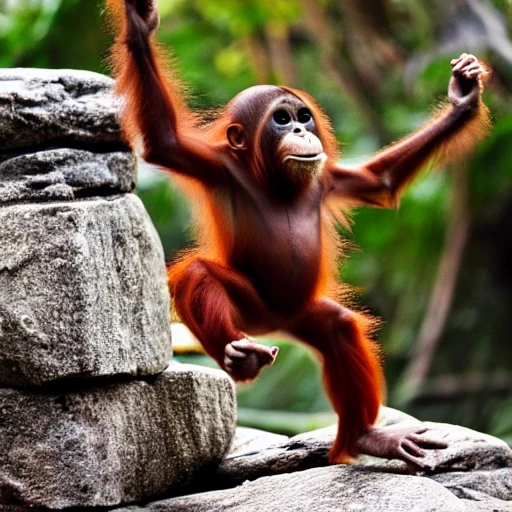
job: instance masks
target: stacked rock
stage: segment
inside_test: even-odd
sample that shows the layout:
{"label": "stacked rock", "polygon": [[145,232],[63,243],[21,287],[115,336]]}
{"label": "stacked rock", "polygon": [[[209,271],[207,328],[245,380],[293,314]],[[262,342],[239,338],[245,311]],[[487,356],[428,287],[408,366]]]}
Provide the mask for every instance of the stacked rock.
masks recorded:
{"label": "stacked rock", "polygon": [[202,466],[219,460],[228,449],[235,429],[236,408],[233,384],[223,372],[169,363],[172,355],[169,318],[169,302],[162,246],[143,206],[134,193],[135,159],[121,141],[110,79],[90,72],[35,70],[0,70],[0,504],[59,509],[69,507],[111,506],[143,500],[187,484]]}

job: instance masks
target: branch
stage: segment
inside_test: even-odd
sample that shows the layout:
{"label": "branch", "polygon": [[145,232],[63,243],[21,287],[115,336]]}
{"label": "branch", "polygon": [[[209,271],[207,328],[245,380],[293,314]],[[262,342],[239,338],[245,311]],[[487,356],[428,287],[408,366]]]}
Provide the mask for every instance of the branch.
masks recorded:
{"label": "branch", "polygon": [[468,200],[467,168],[465,164],[459,164],[454,168],[452,190],[452,209],[443,252],[439,266],[437,275],[427,311],[422,324],[410,363],[404,374],[405,383],[419,388],[423,388],[423,383],[430,371],[452,304],[459,272],[467,241],[470,225],[470,218]]}
{"label": "branch", "polygon": [[289,29],[288,25],[283,21],[273,20],[266,25],[266,36],[269,49],[270,59],[272,63],[273,73],[277,79],[277,83],[286,85],[292,87],[297,87],[297,76],[290,46]]}
{"label": "branch", "polygon": [[348,54],[345,59],[341,58],[337,42],[339,38],[335,32],[321,4],[315,0],[303,0],[304,11],[311,35],[320,49],[322,59],[327,70],[334,81],[364,120],[366,125],[382,143],[388,143],[392,138],[388,130],[382,121],[368,96],[367,86],[359,78],[356,69],[347,65]]}
{"label": "branch", "polygon": [[423,383],[422,387],[412,399],[411,402],[416,405],[420,405],[432,403],[437,404],[442,401],[446,401],[450,402],[456,399],[463,399],[473,396],[483,395],[487,396],[492,395],[509,396],[512,392],[512,381],[509,374],[505,373],[499,373],[494,375],[477,374],[469,375],[447,375],[427,380]]}

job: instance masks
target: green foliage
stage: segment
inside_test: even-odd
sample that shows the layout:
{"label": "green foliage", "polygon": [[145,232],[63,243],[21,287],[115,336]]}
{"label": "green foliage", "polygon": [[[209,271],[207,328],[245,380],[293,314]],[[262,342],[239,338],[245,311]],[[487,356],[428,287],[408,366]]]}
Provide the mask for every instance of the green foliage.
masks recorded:
{"label": "green foliage", "polygon": [[[233,40],[227,31],[217,30],[214,24],[207,20],[199,18],[192,5],[187,3],[167,22],[163,21],[163,25],[168,30],[162,30],[160,38],[168,47],[173,48],[173,53],[180,68],[180,74],[186,83],[190,85],[191,97],[191,105],[196,108],[207,108],[225,103],[240,90],[253,84],[254,76],[243,50],[243,45]],[[188,62],[195,62],[194,66],[179,65]]]}
{"label": "green foliage", "polygon": [[497,118],[492,132],[492,136],[483,141],[473,163],[475,170],[472,177],[471,190],[472,202],[476,214],[485,215],[488,210],[489,204],[499,204],[507,201],[512,192],[511,166],[512,158],[512,144],[510,144],[512,129],[512,112]]}
{"label": "green foliage", "polygon": [[5,67],[19,67],[78,68],[91,69],[97,71],[105,69],[102,63],[105,57],[108,40],[106,31],[102,26],[100,3],[95,1],[68,0],[0,0],[0,8],[3,1],[5,9],[0,9],[0,66]]}
{"label": "green foliage", "polygon": [[209,20],[221,29],[227,28],[235,37],[243,37],[256,31],[263,29],[269,20],[285,20],[292,21],[298,18],[300,13],[300,9],[297,0],[249,0],[242,2],[235,0],[226,0],[222,2],[218,2],[214,0],[196,0],[194,3],[205,18]]}
{"label": "green foliage", "polygon": [[143,202],[159,234],[163,244],[165,253],[170,255],[189,244],[191,233],[186,229],[190,224],[190,213],[185,199],[172,187],[171,183],[165,175],[140,162],[138,170],[138,183],[136,192]]}
{"label": "green foliage", "polygon": [[512,446],[512,399],[502,402],[496,409],[493,414],[492,420],[491,422],[492,428],[490,433],[499,437],[502,437],[508,444]]}
{"label": "green foliage", "polygon": [[61,0],[48,1],[40,0],[36,1],[24,0],[17,2],[9,2],[5,0],[0,0],[0,66],[5,67],[11,65],[22,55],[36,46],[49,32],[54,22],[55,16],[60,7]]}

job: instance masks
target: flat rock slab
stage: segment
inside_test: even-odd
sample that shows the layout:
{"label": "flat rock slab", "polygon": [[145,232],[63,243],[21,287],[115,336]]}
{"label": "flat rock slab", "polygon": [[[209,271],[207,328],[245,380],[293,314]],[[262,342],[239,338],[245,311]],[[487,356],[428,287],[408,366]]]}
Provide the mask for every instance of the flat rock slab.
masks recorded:
{"label": "flat rock slab", "polygon": [[236,399],[233,382],[223,371],[173,363],[165,372],[149,380],[134,380],[87,389],[56,393],[38,393],[9,389],[0,389],[0,504],[52,508],[110,506],[137,501],[186,485],[203,466],[220,460],[230,446],[236,423]]}
{"label": "flat rock slab", "polygon": [[436,481],[452,492],[457,497],[467,503],[469,511],[488,512],[512,512],[512,468],[503,468],[493,471],[483,470],[456,472],[449,472],[431,476],[432,480]]}
{"label": "flat rock slab", "polygon": [[[440,464],[437,472],[428,474],[407,474],[407,468],[399,461],[386,461],[372,457],[360,457],[354,465],[327,466],[327,453],[335,434],[335,427],[309,432],[289,439],[252,429],[238,428],[230,453],[209,476],[202,489],[230,488],[225,490],[216,490],[156,501],[145,506],[132,506],[120,508],[115,512],[226,512],[311,512],[357,511],[372,512],[512,512],[512,450],[501,440],[468,429],[452,425],[429,423],[439,436],[452,444],[450,448],[433,452],[429,456],[437,457]],[[413,420],[414,419],[382,407],[381,425]]]}
{"label": "flat rock slab", "polygon": [[93,153],[85,150],[67,149],[54,149],[16,156],[0,162],[0,204],[27,202],[42,202],[74,199],[99,195],[113,195],[132,192],[135,187],[136,177],[136,167],[134,154],[126,152]]}
{"label": "flat rock slab", "polygon": [[10,153],[31,148],[72,147],[82,148],[101,145],[111,145],[122,146],[119,123],[117,119],[118,105],[110,91],[114,82],[110,77],[87,71],[71,70],[20,69],[0,69],[0,153]]}
{"label": "flat rock slab", "polygon": [[285,444],[289,441],[289,436],[264,431],[249,427],[238,427],[228,457],[231,459],[252,454],[256,454],[265,451],[266,449]]}
{"label": "flat rock slab", "polygon": [[[490,511],[486,504],[459,498],[442,485],[430,479],[422,477],[392,474],[354,466],[333,466],[313,469],[290,474],[261,478],[252,482],[247,482],[233,489],[212,492],[158,501],[143,507],[134,506],[117,509],[117,512],[318,512],[350,511],[373,512],[465,512]],[[496,505],[495,512],[511,511],[510,502],[489,498]]]}
{"label": "flat rock slab", "polygon": [[108,376],[121,374],[142,375],[158,373],[166,367],[172,355],[169,314],[170,307],[163,251],[159,238],[140,200],[132,194],[122,196],[61,203],[29,204],[0,207],[0,354],[0,384],[19,386],[38,385],[60,379]]}
{"label": "flat rock slab", "polygon": [[[269,444],[266,439],[273,440],[264,432],[257,442],[258,436],[254,433],[250,442],[244,445],[243,440],[248,438],[247,432],[237,433],[233,451],[222,461],[211,479],[217,489],[232,487],[240,484],[247,480],[254,480],[261,477],[304,470],[328,465],[327,455],[336,434],[337,427],[333,426],[294,436],[285,440],[275,440]],[[444,449],[428,450],[425,460],[428,464],[437,467],[434,472],[416,472],[430,475],[440,472],[461,470],[468,471],[477,469],[492,470],[503,468],[512,468],[512,449],[502,440],[470,429],[454,425],[411,420],[431,429],[430,437],[446,442],[449,446]],[[389,471],[406,475],[414,472],[403,461],[383,459],[361,455],[353,463],[381,471]],[[382,424],[389,424],[386,417],[395,414],[392,409],[383,407]],[[405,415],[402,424],[411,422]],[[512,481],[510,497],[512,500]]]}

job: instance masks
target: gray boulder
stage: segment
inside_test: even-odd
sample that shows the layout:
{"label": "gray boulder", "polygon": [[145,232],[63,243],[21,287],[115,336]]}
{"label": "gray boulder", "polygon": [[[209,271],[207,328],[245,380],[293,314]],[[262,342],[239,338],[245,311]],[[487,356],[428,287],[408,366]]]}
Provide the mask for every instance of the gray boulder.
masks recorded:
{"label": "gray boulder", "polygon": [[163,251],[157,234],[141,202],[135,195],[129,195],[61,203],[12,205],[0,208],[0,353],[0,384],[18,386],[37,385],[65,378],[108,376],[120,374],[145,375],[158,373],[166,367],[172,354],[169,315],[170,308]]}
{"label": "gray boulder", "polygon": [[26,152],[54,147],[69,147],[82,148],[95,146],[99,149],[103,147],[119,148],[123,146],[117,117],[118,103],[110,93],[113,83],[111,78],[92,72],[75,70],[20,69],[0,69],[0,153]]}
{"label": "gray boulder", "polygon": [[312,512],[356,511],[367,512],[468,512],[472,509],[441,485],[428,479],[414,476],[395,475],[390,473],[378,473],[353,466],[334,466],[307,470],[295,473],[261,478],[232,489],[188,496],[155,502],[143,507],[123,507],[118,512]]}
{"label": "gray boulder", "polygon": [[41,202],[73,199],[101,195],[112,195],[134,191],[136,178],[136,168],[134,154],[126,152],[93,153],[85,150],[65,149],[55,149],[21,155],[7,159],[0,163],[0,204],[31,201]]}
{"label": "gray boulder", "polygon": [[[270,443],[264,441],[268,435],[254,437],[249,443],[241,445],[240,441],[235,441],[236,450],[230,453],[219,466],[215,474],[217,488],[232,487],[246,481],[277,474],[303,470],[328,465],[327,454],[334,440],[337,426],[333,426],[298,435],[285,440],[275,440]],[[454,425],[426,422],[422,423],[415,419],[404,415],[401,424],[413,422],[432,428],[429,437],[445,441],[448,445],[447,449],[428,450],[425,461],[430,465],[436,467],[435,472],[415,472],[419,474],[425,474],[429,476],[438,472],[463,470],[468,471],[476,469],[494,470],[501,468],[512,468],[512,449],[504,442],[497,438],[469,429]],[[404,461],[383,459],[362,455],[355,460],[354,464],[374,469],[407,475],[413,472]],[[382,407],[381,426],[396,422],[396,410]],[[247,433],[237,433],[237,439],[247,439]],[[512,500],[512,487],[510,497]]]}
{"label": "gray boulder", "polygon": [[43,395],[12,389],[0,389],[0,501],[4,506],[41,507],[53,508],[107,506],[138,501],[187,485],[200,469],[221,459],[230,446],[236,423],[236,403],[233,383],[224,372],[174,363],[166,372],[149,380],[133,380],[84,389],[56,389]]}
{"label": "gray boulder", "polygon": [[491,471],[487,470],[462,471],[449,472],[432,475],[431,479],[441,484],[456,496],[468,506],[468,510],[478,512],[512,512],[512,469],[508,468],[504,468]]}
{"label": "gray boulder", "polygon": [[[451,446],[442,450],[432,450],[428,457],[439,466],[432,472],[415,472],[400,461],[386,461],[372,457],[361,456],[351,465],[327,466],[327,453],[335,435],[335,426],[295,436],[289,439],[251,429],[239,428],[232,449],[216,470],[211,472],[203,485],[205,492],[157,501],[142,507],[125,507],[117,510],[124,512],[261,512],[270,510],[278,512],[320,512],[343,511],[386,512],[458,512],[512,512],[512,451],[503,441],[468,429],[451,425],[429,423],[433,435],[448,442]],[[383,407],[380,425],[418,421],[394,410]]]}

